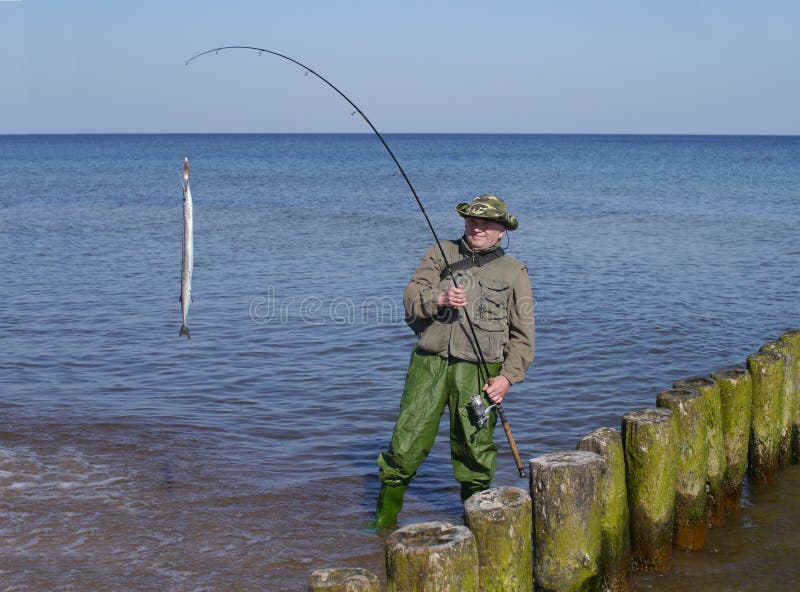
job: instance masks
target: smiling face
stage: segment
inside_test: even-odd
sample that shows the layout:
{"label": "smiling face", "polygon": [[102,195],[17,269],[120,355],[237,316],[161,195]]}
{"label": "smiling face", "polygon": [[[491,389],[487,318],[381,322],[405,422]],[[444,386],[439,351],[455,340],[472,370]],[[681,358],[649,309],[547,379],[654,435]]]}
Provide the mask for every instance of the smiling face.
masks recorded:
{"label": "smiling face", "polygon": [[469,247],[474,251],[483,251],[495,245],[502,237],[506,229],[503,225],[497,222],[471,217],[465,217],[465,236]]}

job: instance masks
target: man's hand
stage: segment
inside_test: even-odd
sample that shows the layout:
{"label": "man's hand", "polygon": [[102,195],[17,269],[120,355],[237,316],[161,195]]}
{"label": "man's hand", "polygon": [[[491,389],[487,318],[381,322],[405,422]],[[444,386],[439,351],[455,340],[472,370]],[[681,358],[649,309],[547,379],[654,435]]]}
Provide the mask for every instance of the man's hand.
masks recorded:
{"label": "man's hand", "polygon": [[440,307],[441,306],[456,308],[464,307],[468,304],[466,300],[464,286],[450,287],[446,291],[439,292],[437,301]]}
{"label": "man's hand", "polygon": [[501,403],[506,395],[511,385],[508,379],[502,375],[497,376],[489,379],[486,385],[484,385],[483,390],[485,392],[492,403],[497,404]]}

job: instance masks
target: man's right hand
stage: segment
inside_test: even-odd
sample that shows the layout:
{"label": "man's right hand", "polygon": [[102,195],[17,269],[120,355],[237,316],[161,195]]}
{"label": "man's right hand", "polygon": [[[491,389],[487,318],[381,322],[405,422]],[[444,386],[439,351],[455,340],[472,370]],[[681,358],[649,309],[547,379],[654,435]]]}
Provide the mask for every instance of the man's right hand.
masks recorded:
{"label": "man's right hand", "polygon": [[465,296],[465,291],[463,286],[449,288],[444,291],[438,293],[438,302],[439,306],[455,308],[465,307],[468,304]]}

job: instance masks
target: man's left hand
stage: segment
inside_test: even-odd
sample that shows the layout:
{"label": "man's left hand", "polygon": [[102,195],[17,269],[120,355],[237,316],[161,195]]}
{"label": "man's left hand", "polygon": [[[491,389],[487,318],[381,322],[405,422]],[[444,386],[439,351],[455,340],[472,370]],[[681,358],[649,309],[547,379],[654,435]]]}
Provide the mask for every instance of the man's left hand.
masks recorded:
{"label": "man's left hand", "polygon": [[506,395],[511,385],[508,379],[502,375],[497,376],[489,379],[486,385],[484,385],[483,390],[485,392],[492,403],[497,404],[501,403]]}

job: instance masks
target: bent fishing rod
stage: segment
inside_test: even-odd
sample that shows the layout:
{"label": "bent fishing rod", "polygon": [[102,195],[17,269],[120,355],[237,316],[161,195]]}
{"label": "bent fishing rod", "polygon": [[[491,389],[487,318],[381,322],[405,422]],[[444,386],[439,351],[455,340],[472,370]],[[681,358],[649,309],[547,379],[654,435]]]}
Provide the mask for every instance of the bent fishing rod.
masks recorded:
{"label": "bent fishing rod", "polygon": [[[186,66],[196,59],[209,54],[227,50],[240,50],[255,51],[260,54],[269,54],[286,60],[300,67],[320,80],[332,89],[348,103],[362,118],[372,130],[386,150],[402,176],[411,192],[434,238],[445,265],[449,279],[457,286],[457,282],[439,238],[423,205],[413,185],[399,161],[381,134],[366,115],[354,102],[332,83],[316,71],[304,64],[286,55],[271,50],[250,46],[237,46],[220,47],[207,50],[193,56],[184,62]],[[471,333],[473,349],[479,359],[479,371],[478,375],[479,391],[482,389],[481,368],[488,380],[490,376],[487,363],[478,342],[475,327],[466,309],[462,309],[463,313]],[[505,431],[513,457],[521,478],[525,478],[525,471],[501,403],[496,403],[495,408]]]}

